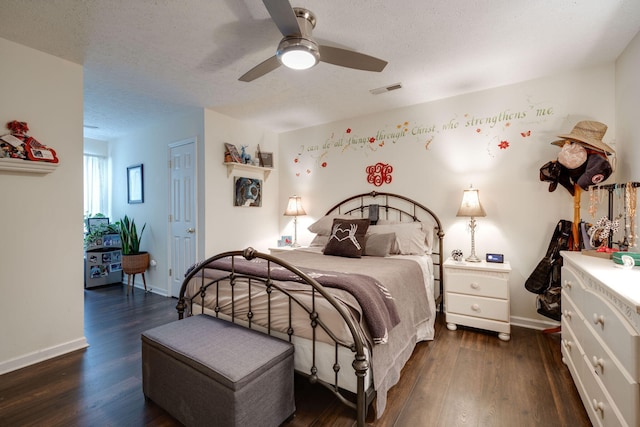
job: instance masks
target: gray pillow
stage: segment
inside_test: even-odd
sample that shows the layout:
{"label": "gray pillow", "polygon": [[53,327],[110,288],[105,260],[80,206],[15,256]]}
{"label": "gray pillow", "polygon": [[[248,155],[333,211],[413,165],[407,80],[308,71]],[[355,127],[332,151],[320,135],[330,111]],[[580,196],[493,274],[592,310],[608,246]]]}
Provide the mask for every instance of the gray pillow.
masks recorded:
{"label": "gray pillow", "polygon": [[370,256],[385,257],[389,256],[393,244],[396,238],[395,233],[385,233],[383,234],[370,234],[365,236],[365,247],[363,255]]}

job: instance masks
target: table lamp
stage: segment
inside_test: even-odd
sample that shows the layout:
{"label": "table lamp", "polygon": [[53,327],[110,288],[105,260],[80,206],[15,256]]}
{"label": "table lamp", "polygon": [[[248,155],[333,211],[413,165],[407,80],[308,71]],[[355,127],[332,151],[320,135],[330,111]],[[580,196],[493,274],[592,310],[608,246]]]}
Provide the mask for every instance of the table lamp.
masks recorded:
{"label": "table lamp", "polygon": [[293,195],[289,198],[287,207],[284,213],[284,216],[294,216],[294,240],[292,246],[295,247],[299,247],[299,244],[297,242],[297,216],[306,215],[306,213],[302,205],[301,201],[301,197]]}
{"label": "table lamp", "polygon": [[471,232],[471,254],[465,260],[469,262],[480,262],[481,260],[475,255],[475,239],[474,235],[475,231],[476,223],[475,217],[484,217],[486,214],[479,200],[479,189],[473,189],[472,184],[468,190],[464,190],[462,202],[456,216],[461,217],[471,217],[469,225]]}

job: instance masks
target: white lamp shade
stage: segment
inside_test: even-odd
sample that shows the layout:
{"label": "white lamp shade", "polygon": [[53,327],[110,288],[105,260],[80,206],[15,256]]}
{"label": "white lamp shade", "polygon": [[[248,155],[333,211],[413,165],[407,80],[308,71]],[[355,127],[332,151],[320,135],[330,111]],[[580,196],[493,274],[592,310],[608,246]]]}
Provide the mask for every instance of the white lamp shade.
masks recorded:
{"label": "white lamp shade", "polygon": [[480,202],[479,197],[479,190],[471,187],[465,191],[464,189],[462,202],[456,216],[469,217],[482,217],[487,216]]}
{"label": "white lamp shade", "polygon": [[301,198],[302,197],[296,196],[289,197],[287,208],[284,213],[284,216],[294,216],[307,215],[302,205]]}

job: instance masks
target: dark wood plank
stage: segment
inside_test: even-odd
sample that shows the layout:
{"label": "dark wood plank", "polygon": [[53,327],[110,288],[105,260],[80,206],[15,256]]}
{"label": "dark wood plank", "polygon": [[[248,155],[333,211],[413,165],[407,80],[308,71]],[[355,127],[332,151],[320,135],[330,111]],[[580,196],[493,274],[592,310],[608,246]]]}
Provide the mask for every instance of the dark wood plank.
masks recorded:
{"label": "dark wood plank", "polygon": [[[378,420],[370,413],[367,421],[376,427],[383,426],[590,426],[589,421],[560,353],[559,335],[513,327],[511,342],[501,342],[494,333],[464,328],[449,332],[440,316],[437,322],[435,341],[419,344],[404,369],[399,383],[389,391],[387,409]],[[124,285],[85,290],[85,334],[90,344],[88,348],[0,376],[0,426],[64,426],[68,425],[107,426],[180,426],[178,422],[154,403],[144,401],[141,382],[140,332],[176,319],[176,300],[138,291],[127,297]],[[354,426],[355,411],[340,403],[325,387],[309,384],[305,378],[296,376],[296,415],[285,423],[286,427],[319,426]]]}

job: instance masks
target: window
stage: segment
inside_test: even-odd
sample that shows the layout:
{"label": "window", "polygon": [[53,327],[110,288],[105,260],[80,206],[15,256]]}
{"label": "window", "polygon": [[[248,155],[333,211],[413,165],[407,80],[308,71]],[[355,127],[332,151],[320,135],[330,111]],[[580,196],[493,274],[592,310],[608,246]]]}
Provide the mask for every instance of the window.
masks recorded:
{"label": "window", "polygon": [[101,213],[107,216],[109,215],[108,196],[108,161],[106,157],[86,154],[84,156],[84,213],[85,217]]}

